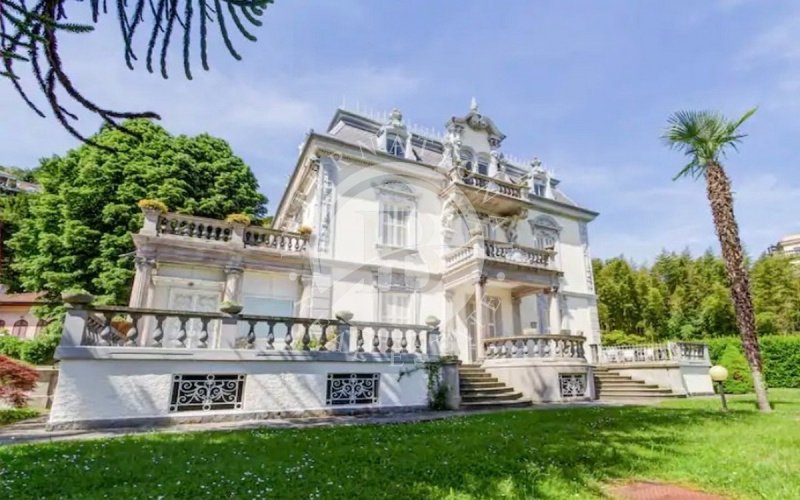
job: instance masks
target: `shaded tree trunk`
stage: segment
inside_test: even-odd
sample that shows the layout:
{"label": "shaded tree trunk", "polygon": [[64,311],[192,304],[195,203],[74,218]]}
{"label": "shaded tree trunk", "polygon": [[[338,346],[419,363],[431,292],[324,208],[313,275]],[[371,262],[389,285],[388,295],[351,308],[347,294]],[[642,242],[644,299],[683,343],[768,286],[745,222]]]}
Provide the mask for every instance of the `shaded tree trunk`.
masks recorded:
{"label": "shaded tree trunk", "polygon": [[735,308],[737,325],[739,330],[744,352],[752,373],[754,387],[759,409],[765,412],[771,411],[762,370],[762,361],[756,332],[754,310],[751,296],[748,271],[745,265],[738,227],[734,214],[730,182],[722,166],[711,161],[706,168],[707,194],[717,235],[720,243],[722,256],[724,261],[732,299]]}

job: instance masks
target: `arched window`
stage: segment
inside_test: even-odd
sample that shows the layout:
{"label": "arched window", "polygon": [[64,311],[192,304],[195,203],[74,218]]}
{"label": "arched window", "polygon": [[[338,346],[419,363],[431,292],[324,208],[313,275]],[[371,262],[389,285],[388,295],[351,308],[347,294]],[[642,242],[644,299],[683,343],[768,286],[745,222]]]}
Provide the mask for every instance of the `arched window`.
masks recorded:
{"label": "arched window", "polygon": [[388,153],[396,157],[405,158],[405,142],[402,137],[397,134],[391,133],[387,133],[386,140],[386,149]]}
{"label": "arched window", "polygon": [[6,326],[6,324],[5,320],[1,319],[0,320],[0,329],[4,329]]}
{"label": "arched window", "polygon": [[541,215],[529,221],[534,239],[534,247],[541,249],[555,249],[557,242],[558,244],[561,227],[554,218],[546,215]]}
{"label": "arched window", "polygon": [[36,325],[34,334],[35,336],[39,336],[42,330],[48,323],[48,321],[44,319],[39,319]]}
{"label": "arched window", "polygon": [[20,338],[25,337],[26,331],[28,326],[28,322],[24,319],[21,318],[14,323],[12,330],[12,335]]}
{"label": "arched window", "polygon": [[475,160],[475,156],[473,151],[469,148],[463,147],[460,150],[459,155],[462,162],[462,167],[467,170],[472,171]]}

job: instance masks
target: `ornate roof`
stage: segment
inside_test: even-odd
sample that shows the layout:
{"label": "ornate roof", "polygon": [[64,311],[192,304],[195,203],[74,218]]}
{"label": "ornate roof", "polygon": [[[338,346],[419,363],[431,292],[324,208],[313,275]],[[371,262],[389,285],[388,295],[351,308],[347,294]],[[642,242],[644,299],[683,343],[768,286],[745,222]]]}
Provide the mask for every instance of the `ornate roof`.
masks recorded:
{"label": "ornate roof", "polygon": [[489,135],[490,142],[493,147],[498,147],[506,137],[490,118],[479,113],[477,101],[474,97],[471,102],[469,113],[463,117],[453,117],[445,124],[449,130],[452,126],[467,126],[476,131],[486,131]]}

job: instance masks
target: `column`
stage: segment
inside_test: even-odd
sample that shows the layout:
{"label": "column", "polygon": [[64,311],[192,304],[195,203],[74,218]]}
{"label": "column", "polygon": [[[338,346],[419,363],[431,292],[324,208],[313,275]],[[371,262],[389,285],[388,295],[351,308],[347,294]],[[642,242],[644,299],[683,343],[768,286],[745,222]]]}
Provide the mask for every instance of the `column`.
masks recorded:
{"label": "column", "polygon": [[558,291],[558,287],[553,287],[548,294],[549,304],[549,318],[550,334],[560,334],[561,324],[561,314]]}
{"label": "column", "polygon": [[155,267],[155,260],[144,255],[139,254],[134,257],[135,271],[135,275],[129,303],[129,307],[140,308],[144,308],[148,306],[148,296],[151,285],[153,271]]}
{"label": "column", "polygon": [[482,360],[484,356],[484,342],[486,330],[485,296],[485,286],[487,279],[486,275],[481,275],[475,283],[476,331],[476,345],[477,360],[472,361]]}
{"label": "column", "polygon": [[445,321],[442,329],[443,339],[441,352],[446,355],[457,354],[458,349],[455,341],[456,321],[456,317],[453,302],[454,292],[451,290],[445,290]]}
{"label": "column", "polygon": [[225,287],[223,297],[223,301],[230,301],[241,305],[242,297],[242,286],[243,268],[236,264],[229,264],[225,269],[226,278],[225,283]]}
{"label": "column", "polygon": [[512,303],[512,311],[513,329],[512,336],[517,336],[522,335],[521,318],[521,299],[523,298],[517,295],[512,295],[511,299]]}

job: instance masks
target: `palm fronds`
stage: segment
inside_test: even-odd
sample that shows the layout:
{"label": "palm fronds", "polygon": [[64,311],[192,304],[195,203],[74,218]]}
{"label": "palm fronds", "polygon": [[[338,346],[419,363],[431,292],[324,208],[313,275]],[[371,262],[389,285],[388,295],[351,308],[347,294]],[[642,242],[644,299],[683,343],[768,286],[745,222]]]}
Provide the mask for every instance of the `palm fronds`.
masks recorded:
{"label": "palm fronds", "polygon": [[[93,24],[68,23],[66,8],[67,0],[36,0],[29,4],[29,0],[0,0],[0,76],[5,77],[28,106],[40,116],[45,117],[44,107],[36,103],[22,82],[20,68],[28,68],[48,109],[69,133],[85,142],[91,142],[73,126],[78,117],[64,106],[64,98],[99,116],[111,126],[125,130],[119,121],[130,118],[159,118],[157,113],[149,111],[136,112],[111,110],[95,104],[75,87],[66,73],[59,51],[59,34],[87,34],[94,30]],[[191,80],[191,48],[194,42],[193,34],[199,37],[201,65],[208,71],[208,23],[216,23],[225,46],[234,58],[241,59],[231,40],[231,29],[225,21],[229,18],[240,34],[250,41],[257,40],[248,30],[249,26],[261,26],[261,17],[272,0],[116,0],[114,5],[122,38],[123,56],[128,67],[134,70],[134,62],[138,60],[134,48],[135,36],[149,24],[145,65],[149,72],[159,71],[163,78],[168,78],[168,58],[170,43],[175,35],[181,38],[184,75]],[[90,0],[81,4],[91,8],[92,22],[96,24],[108,10],[107,0]],[[72,1],[69,7],[74,8],[79,3]],[[192,23],[198,15],[200,23]]]}
{"label": "palm fronds", "polygon": [[668,120],[668,127],[662,137],[669,146],[684,153],[691,161],[679,171],[675,178],[690,175],[696,178],[704,174],[709,163],[719,161],[720,156],[725,156],[728,146],[736,150],[738,145],[746,135],[739,132],[739,127],[756,112],[757,108],[752,108],[737,120],[731,121],[721,114],[713,111],[680,111],[673,114]]}

